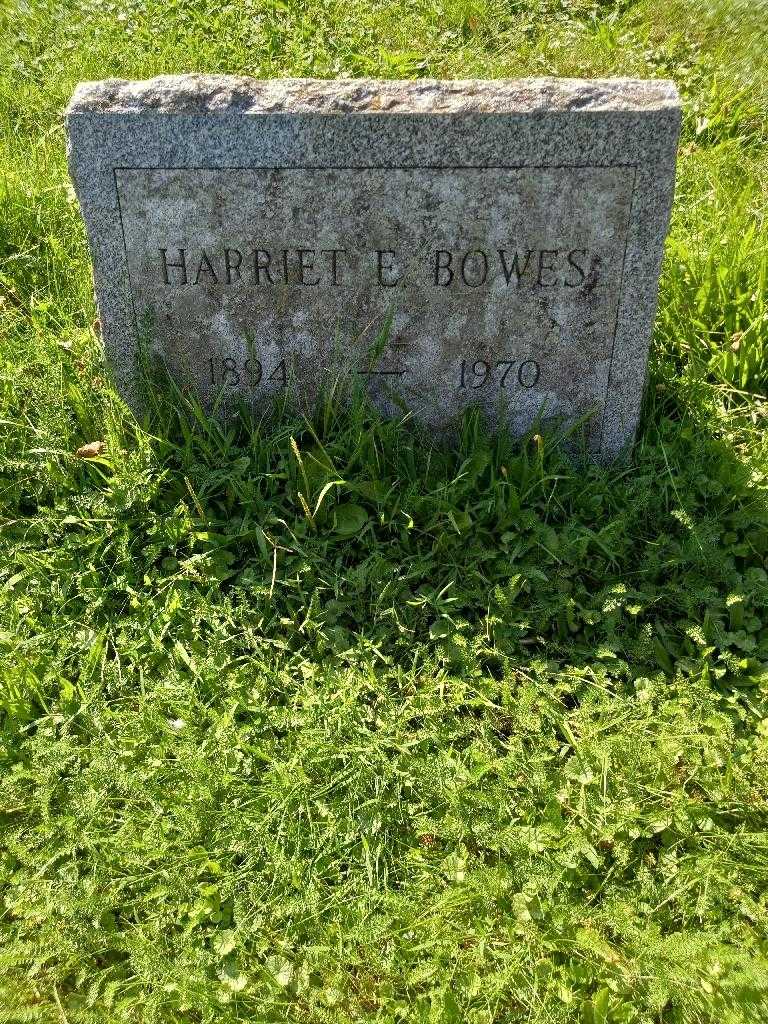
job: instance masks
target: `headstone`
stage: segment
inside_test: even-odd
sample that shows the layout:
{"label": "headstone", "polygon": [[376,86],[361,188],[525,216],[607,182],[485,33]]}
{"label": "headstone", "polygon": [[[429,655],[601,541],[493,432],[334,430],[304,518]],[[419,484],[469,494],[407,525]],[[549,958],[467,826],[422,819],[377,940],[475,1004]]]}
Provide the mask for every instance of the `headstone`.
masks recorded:
{"label": "headstone", "polygon": [[469,405],[480,405],[493,420],[505,419],[518,434],[551,420],[585,423],[589,448],[607,459],[625,449],[636,431],[672,194],[680,115],[678,94],[671,82],[622,80],[384,81],[254,80],[221,76],[181,76],[139,82],[109,81],[79,84],[67,112],[70,168],[88,230],[103,335],[117,384],[131,405],[138,403],[138,351],[142,338],[210,408],[243,400],[262,408],[285,389],[307,401],[342,374],[362,382],[385,413],[405,411],[439,430]]}

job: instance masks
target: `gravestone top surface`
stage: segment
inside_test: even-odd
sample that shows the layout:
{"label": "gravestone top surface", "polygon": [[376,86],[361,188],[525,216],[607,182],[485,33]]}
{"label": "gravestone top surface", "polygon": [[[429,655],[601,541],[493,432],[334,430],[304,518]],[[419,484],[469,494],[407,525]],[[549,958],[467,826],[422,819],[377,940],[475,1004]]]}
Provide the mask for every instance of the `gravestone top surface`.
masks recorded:
{"label": "gravestone top surface", "polygon": [[295,78],[260,80],[232,75],[163,76],[143,81],[108,80],[78,84],[68,112],[146,113],[150,111],[184,114],[206,114],[224,112],[260,114],[280,112],[328,114],[358,112],[387,113],[523,113],[565,111],[643,111],[677,107],[680,101],[673,83],[663,80],[607,79],[597,80],[546,78],[483,80],[389,80],[355,79],[326,80]]}
{"label": "gravestone top surface", "polygon": [[264,408],[283,390],[306,402],[341,375],[360,379],[383,412],[412,415],[439,430],[472,404],[521,433],[544,421],[585,422],[589,447],[597,457],[612,458],[632,441],[639,416],[662,252],[672,198],[680,111],[676,87],[667,81],[536,79],[484,81],[258,80],[237,77],[189,75],[134,82],[112,80],[78,85],[67,113],[70,168],[87,227],[105,345],[117,384],[131,405],[138,405],[138,346],[143,337],[181,382],[210,406],[228,408],[239,400]]}

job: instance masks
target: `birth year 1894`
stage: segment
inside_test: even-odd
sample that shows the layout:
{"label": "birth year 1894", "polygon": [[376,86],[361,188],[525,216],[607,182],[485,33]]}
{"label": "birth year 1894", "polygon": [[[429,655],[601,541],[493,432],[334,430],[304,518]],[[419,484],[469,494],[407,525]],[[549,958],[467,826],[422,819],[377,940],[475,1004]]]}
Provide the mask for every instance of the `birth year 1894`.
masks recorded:
{"label": "birth year 1894", "polygon": [[231,357],[212,357],[208,360],[211,384],[216,386],[239,387],[256,387],[260,385],[278,387],[287,386],[288,377],[285,359],[282,359],[273,366],[267,365],[258,359],[249,357],[244,361]]}

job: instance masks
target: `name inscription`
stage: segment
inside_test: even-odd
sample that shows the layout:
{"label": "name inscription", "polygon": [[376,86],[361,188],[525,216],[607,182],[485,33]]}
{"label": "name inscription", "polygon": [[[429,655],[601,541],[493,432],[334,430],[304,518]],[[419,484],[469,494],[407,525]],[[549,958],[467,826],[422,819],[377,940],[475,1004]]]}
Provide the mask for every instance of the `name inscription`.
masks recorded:
{"label": "name inscription", "polygon": [[[403,268],[403,257],[394,249],[374,249],[363,253],[352,264],[347,248],[288,247],[277,249],[224,247],[220,250],[175,248],[159,247],[157,267],[160,279],[165,286],[210,286],[215,285],[264,287],[286,285],[339,287],[359,285],[366,274],[373,287],[395,288],[402,284],[408,270]],[[417,262],[428,270],[424,284],[439,287],[463,286],[474,289],[502,281],[505,287],[567,288],[572,289],[583,287],[589,279],[591,288],[596,284],[600,258],[586,248],[500,249],[490,252],[480,248],[463,251],[437,249]]]}

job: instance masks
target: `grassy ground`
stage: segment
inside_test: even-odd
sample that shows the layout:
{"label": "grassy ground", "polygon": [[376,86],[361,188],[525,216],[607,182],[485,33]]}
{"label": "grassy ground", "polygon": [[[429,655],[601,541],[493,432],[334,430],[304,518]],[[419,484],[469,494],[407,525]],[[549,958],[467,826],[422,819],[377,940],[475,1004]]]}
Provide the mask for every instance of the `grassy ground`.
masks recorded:
{"label": "grassy ground", "polygon": [[[341,0],[1,0],[0,10],[0,1021],[119,1022],[555,1022],[665,1024],[768,1021],[768,398],[768,97],[764,2],[681,0],[419,0],[410,4]],[[629,465],[576,473],[548,443],[490,438],[470,416],[455,453],[432,452],[409,427],[379,422],[364,406],[319,409],[314,422],[241,423],[224,430],[162,392],[146,422],[137,425],[110,389],[94,335],[87,246],[65,169],[62,109],[78,79],[194,70],[329,76],[663,75],[676,78],[686,99],[678,185],[642,432]],[[94,439],[107,442],[103,456],[85,463],[72,453]]]}

